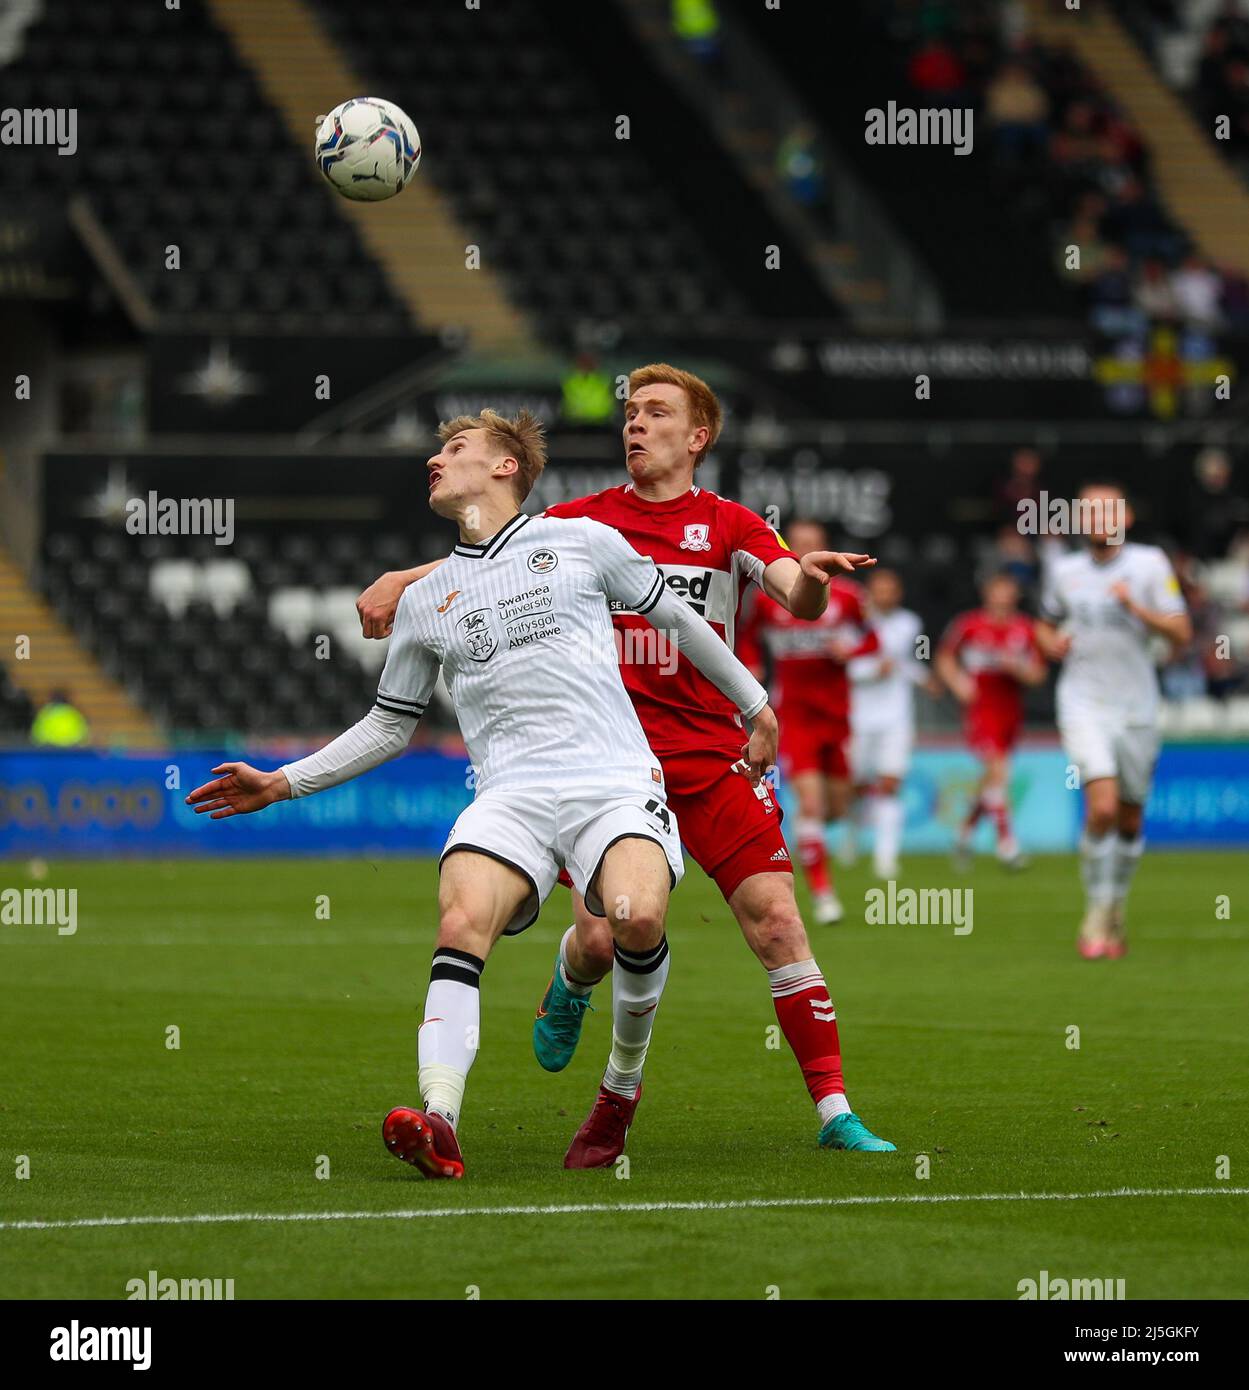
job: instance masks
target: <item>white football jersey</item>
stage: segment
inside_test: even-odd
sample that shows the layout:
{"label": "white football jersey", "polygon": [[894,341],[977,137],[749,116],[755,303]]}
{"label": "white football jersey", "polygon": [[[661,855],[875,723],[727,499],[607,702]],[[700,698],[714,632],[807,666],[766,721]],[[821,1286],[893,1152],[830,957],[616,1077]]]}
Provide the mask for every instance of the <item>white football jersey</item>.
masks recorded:
{"label": "white football jersey", "polygon": [[419,717],[430,699],[441,667],[475,774],[477,789],[580,779],[649,778],[662,787],[660,764],[651,751],[620,676],[609,604],[614,602],[644,615],[664,594],[664,582],[653,561],[634,550],[616,531],[592,519],[533,518],[520,514],[482,544],[458,543],[445,563],[406,589],[397,609],[387,661],[379,682],[377,703],[384,708]]}
{"label": "white football jersey", "polygon": [[[874,732],[896,726],[914,727],[913,688],[926,679],[927,667],[916,658],[916,641],[922,629],[921,618],[910,610],[898,608],[887,614],[869,614],[870,623],[877,633],[881,651],[853,659],[848,667],[851,684],[851,727],[854,732]],[[883,678],[877,674],[881,655],[891,659],[893,670]]]}
{"label": "white football jersey", "polygon": [[1057,683],[1057,711],[1059,724],[1106,717],[1125,725],[1153,725],[1157,716],[1158,682],[1150,650],[1151,635],[1142,622],[1128,612],[1110,590],[1123,582],[1137,605],[1168,615],[1186,611],[1178,581],[1164,550],[1152,545],[1125,543],[1111,551],[1109,560],[1098,563],[1087,548],[1054,559],[1045,578],[1040,615],[1069,632],[1073,640]]}

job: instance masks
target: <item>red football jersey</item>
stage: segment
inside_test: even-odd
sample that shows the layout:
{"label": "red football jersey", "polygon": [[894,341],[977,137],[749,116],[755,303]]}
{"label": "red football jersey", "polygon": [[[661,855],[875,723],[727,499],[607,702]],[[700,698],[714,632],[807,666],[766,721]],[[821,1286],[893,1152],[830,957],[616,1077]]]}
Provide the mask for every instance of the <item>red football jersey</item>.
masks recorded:
{"label": "red football jersey", "polygon": [[[688,602],[732,648],[742,592],[748,580],[761,584],[764,569],[775,560],[792,554],[776,534],[760,517],[743,506],[696,486],[678,498],[656,503],[638,497],[631,483],[547,508],[550,517],[588,517],[613,527],[639,552],[654,559],[671,591]],[[736,708],[685,657],[656,643],[647,620],[623,609],[613,613],[621,655],[621,674],[651,747],[658,757],[700,749],[722,751],[736,759],[745,740]]]}
{"label": "red football jersey", "polygon": [[1029,661],[1037,651],[1034,621],[1025,614],[1017,613],[1003,619],[995,618],[982,609],[967,612],[956,617],[942,638],[941,648],[954,654],[962,666],[975,680],[977,690],[969,711],[1018,718],[1022,712],[1022,687],[1017,677],[1004,667],[1007,662]]}
{"label": "red football jersey", "polygon": [[835,577],[830,581],[828,606],[817,620],[798,619],[766,595],[759,595],[744,627],[740,654],[746,663],[761,666],[763,650],[770,656],[778,717],[813,719],[848,719],[850,692],[845,663],[851,658],[879,650],[879,638],[866,619],[858,584]]}

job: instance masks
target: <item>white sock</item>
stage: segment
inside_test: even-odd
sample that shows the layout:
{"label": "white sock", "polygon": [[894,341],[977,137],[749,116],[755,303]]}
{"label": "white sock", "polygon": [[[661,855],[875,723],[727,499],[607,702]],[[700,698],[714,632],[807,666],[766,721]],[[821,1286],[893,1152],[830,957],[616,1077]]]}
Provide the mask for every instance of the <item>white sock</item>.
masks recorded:
{"label": "white sock", "polygon": [[1107,906],[1113,899],[1113,883],[1115,864],[1115,844],[1117,836],[1113,830],[1098,836],[1092,836],[1087,831],[1081,836],[1080,847],[1081,870],[1088,906]]}
{"label": "white sock", "polygon": [[443,946],[435,951],[425,1009],[425,1017],[418,1034],[418,1082],[425,1108],[440,1113],[454,1129],[458,1123],[466,1079],[478,1050],[480,1011],[480,976],[485,962],[472,954]]}
{"label": "white sock", "polygon": [[896,862],[899,854],[904,818],[904,810],[901,797],[896,794],[875,796],[875,857],[880,863],[891,864]]}
{"label": "white sock", "polygon": [[811,818],[800,818],[797,823],[797,837],[800,843],[811,842],[817,842],[823,850],[826,845],[826,830],[825,823],[819,818],[809,817]]}
{"label": "white sock", "polygon": [[1112,900],[1117,903],[1122,903],[1127,897],[1132,879],[1144,849],[1144,839],[1139,835],[1132,839],[1127,839],[1120,836],[1115,836],[1112,876],[1113,889]]}
{"label": "white sock", "polygon": [[611,1052],[603,1083],[604,1087],[632,1100],[640,1083],[656,1011],[669,973],[669,950],[665,936],[655,947],[641,953],[627,952],[616,944],[613,974],[613,1035]]}
{"label": "white sock", "polygon": [[837,1115],[853,1113],[845,1093],[833,1093],[824,1097],[817,1102],[817,1110],[820,1123],[824,1125]]}
{"label": "white sock", "polygon": [[569,970],[567,956],[567,946],[570,939],[575,933],[575,924],[568,928],[561,940],[559,955],[559,970],[562,981],[570,993],[577,996],[588,997],[598,981],[589,982],[583,981],[573,976]]}

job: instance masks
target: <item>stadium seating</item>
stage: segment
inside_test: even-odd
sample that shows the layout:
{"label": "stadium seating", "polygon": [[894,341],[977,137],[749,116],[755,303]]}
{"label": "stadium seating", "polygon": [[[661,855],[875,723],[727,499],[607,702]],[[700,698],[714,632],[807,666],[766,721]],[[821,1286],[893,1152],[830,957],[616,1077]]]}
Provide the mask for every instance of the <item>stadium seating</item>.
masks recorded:
{"label": "stadium seating", "polygon": [[[0,166],[0,194],[19,201],[33,193],[85,193],[140,288],[168,327],[206,328],[228,316],[235,331],[404,331],[410,323],[328,191],[308,178],[309,153],[293,143],[199,0],[183,0],[176,14],[157,4],[104,5],[91,0],[44,0],[40,14],[26,30],[13,61],[0,69],[6,107],[69,105],[78,111],[78,157],[48,160],[39,148],[6,147]],[[183,263],[176,273],[164,268],[166,245],[178,245]]]}
{"label": "stadium seating", "polygon": [[28,732],[35,713],[32,703],[27,696],[13,685],[4,670],[0,667],[0,738],[11,740],[23,738]]}
{"label": "stadium seating", "polygon": [[[1177,266],[1188,248],[1187,234],[1170,219],[1151,184],[1147,143],[1073,52],[1036,43],[1019,24],[1024,13],[978,0],[964,4],[919,6],[900,0],[869,0],[828,14],[831,42],[817,51],[787,43],[787,29],[759,10],[750,17],[756,37],[782,61],[814,109],[828,113],[829,133],[845,135],[845,112],[879,106],[885,89],[903,105],[973,107],[978,150],[975,159],[955,159],[948,149],[907,149],[907,179],[874,149],[848,139],[844,148],[903,227],[923,227],[922,249],[939,275],[951,316],[987,318],[1006,313],[1022,318],[1071,317],[1081,312],[1082,298],[1097,327],[1113,332],[1139,330],[1141,315],[1121,322],[1098,313],[1121,279],[1115,249],[1128,256],[1126,301],[1139,294],[1147,259]],[[1063,265],[1062,248],[1072,240],[1084,247],[1087,264],[1074,276]],[[1006,119],[1004,113],[1026,109],[1023,103],[1035,103],[1034,116]],[[882,89],[880,73],[888,72],[892,81]],[[971,237],[977,254],[966,254]]]}
{"label": "stadium seating", "polygon": [[[400,535],[376,538],[339,530],[329,544],[309,533],[241,536],[232,556],[222,559],[210,542],[189,554],[192,543],[159,537],[124,539],[114,533],[52,533],[45,548],[46,587],[54,606],[111,673],[173,733],[197,735],[297,733],[310,736],[336,733],[363,715],[370,706],[388,643],[363,639],[353,603],[358,592],[384,566],[411,560],[410,543]],[[0,729],[24,731],[29,713],[18,695],[0,684]],[[426,733],[448,726],[438,707],[426,722]],[[328,637],[324,658],[317,655],[317,638]],[[90,605],[82,602],[84,592],[95,595]]]}
{"label": "stadium seating", "polygon": [[[806,314],[834,318],[838,310],[816,281],[791,268],[785,278],[763,274],[761,247],[778,238],[747,182],[662,82],[611,4],[595,5],[582,33],[570,32],[556,6],[544,24],[544,7],[483,6],[345,7],[333,0],[316,0],[317,14],[370,85],[419,115],[423,142],[430,153],[420,172],[439,186],[548,340],[567,345],[587,323],[610,324],[612,333],[645,335],[660,331],[680,316],[698,315],[694,329],[702,334],[738,319]],[[623,67],[622,49],[630,50],[636,82],[647,86],[645,102],[619,106],[593,66],[595,52],[607,47]],[[723,264],[725,243],[737,235],[750,246],[749,266],[761,268],[757,278]],[[674,137],[706,183],[707,196],[692,197],[673,148]],[[632,130],[628,141],[615,138],[617,115],[631,110]]]}

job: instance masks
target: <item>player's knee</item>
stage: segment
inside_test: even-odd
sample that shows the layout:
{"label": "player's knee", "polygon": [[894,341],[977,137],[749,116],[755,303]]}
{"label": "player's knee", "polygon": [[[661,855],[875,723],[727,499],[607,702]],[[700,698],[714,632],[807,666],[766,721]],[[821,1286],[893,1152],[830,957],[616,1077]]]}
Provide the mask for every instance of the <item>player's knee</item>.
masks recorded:
{"label": "player's knee", "polygon": [[774,969],[781,965],[810,958],[811,952],[804,925],[795,903],[782,901],[766,905],[752,920],[747,931],[748,940],[757,957],[766,969]]}
{"label": "player's knee", "polygon": [[1085,789],[1086,813],[1086,826],[1090,834],[1099,836],[1115,829],[1119,814],[1119,802],[1116,785],[1112,779],[1098,779],[1098,781],[1088,784]]}
{"label": "player's knee", "polygon": [[1122,837],[1134,839],[1140,835],[1143,819],[1143,809],[1140,805],[1122,804],[1118,809],[1117,824],[1118,832]]}
{"label": "player's knee", "polygon": [[613,968],[613,934],[610,924],[604,919],[587,914],[583,917],[577,917],[575,941],[579,965],[588,972],[597,972],[601,977]]}
{"label": "player's knee", "polygon": [[643,950],[655,946],[662,938],[664,931],[665,914],[663,906],[657,902],[631,902],[623,906],[620,912],[609,912],[608,923],[615,940],[624,950]]}
{"label": "player's knee", "polygon": [[483,955],[483,947],[489,948],[489,930],[478,916],[472,913],[462,904],[453,902],[441,908],[437,941],[437,945],[467,951],[476,955]]}

